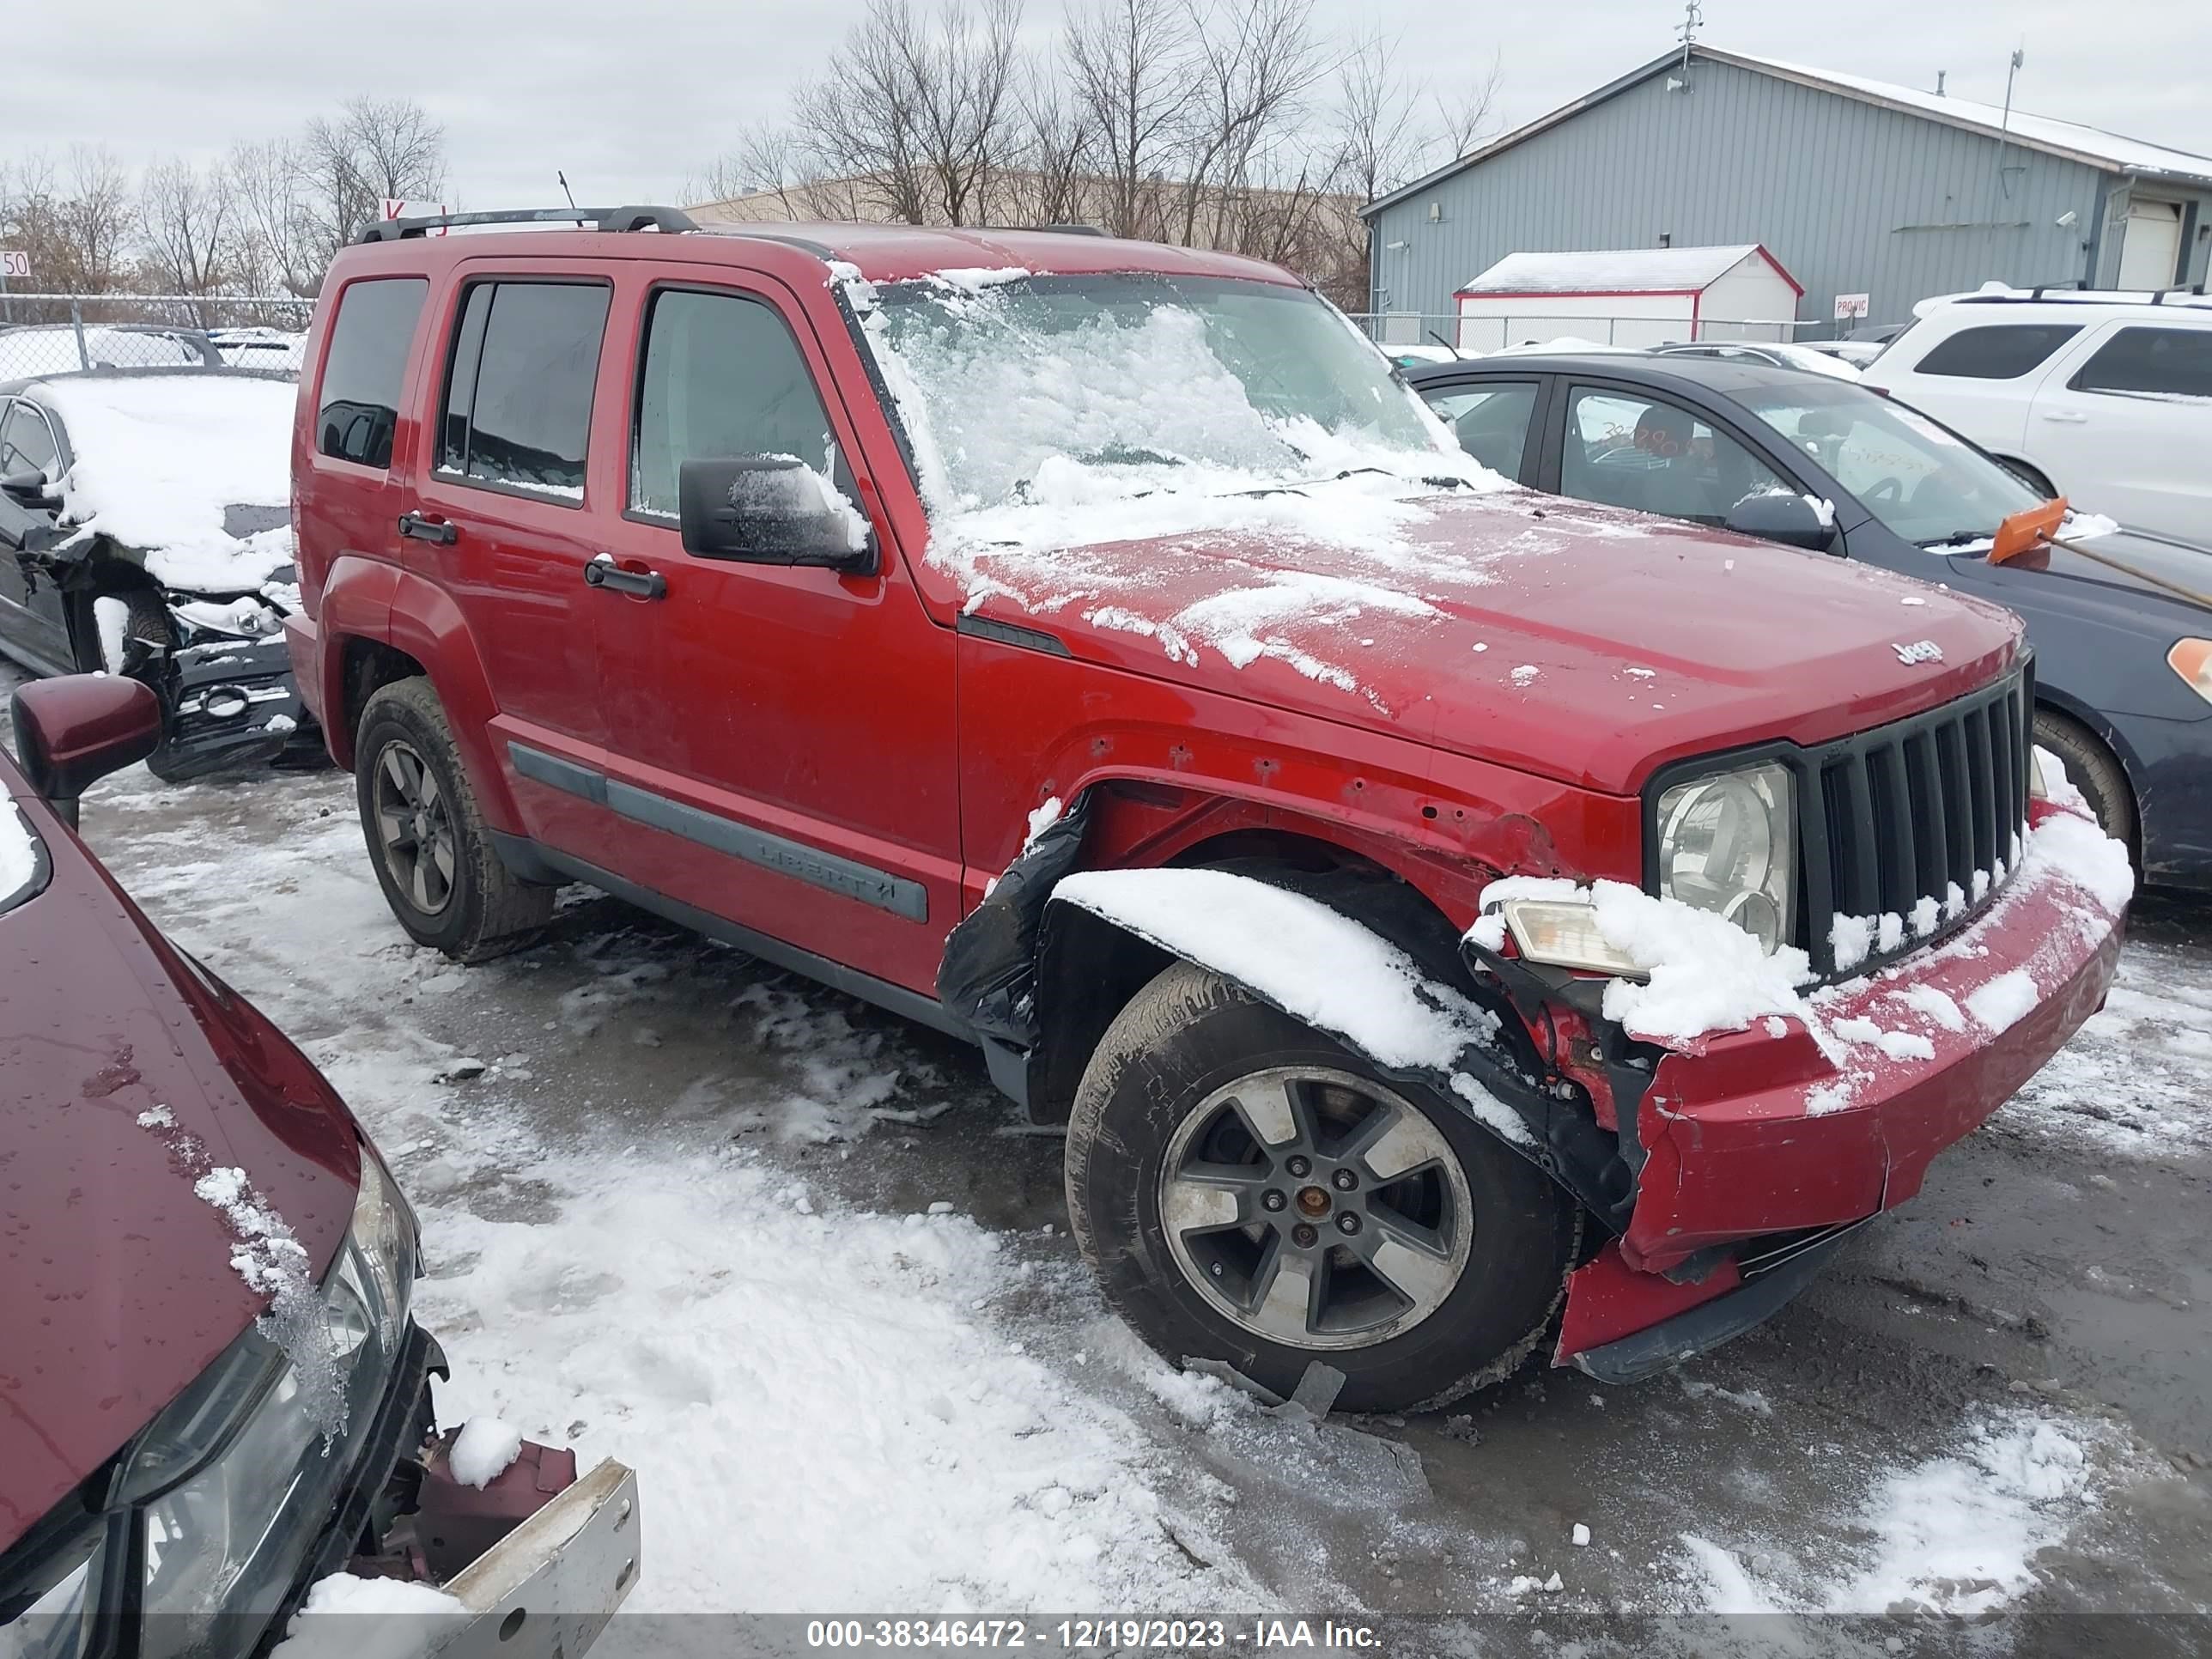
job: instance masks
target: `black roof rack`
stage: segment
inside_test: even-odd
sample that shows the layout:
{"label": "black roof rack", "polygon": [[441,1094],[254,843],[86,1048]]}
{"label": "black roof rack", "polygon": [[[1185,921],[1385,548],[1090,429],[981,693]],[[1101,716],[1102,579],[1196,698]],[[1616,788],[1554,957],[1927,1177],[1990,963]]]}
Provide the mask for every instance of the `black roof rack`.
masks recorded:
{"label": "black roof rack", "polygon": [[629,205],[618,207],[517,209],[414,216],[365,225],[355,239],[356,246],[420,237],[434,228],[526,223],[572,224],[580,221],[589,222],[602,232],[628,233],[653,230],[666,233],[689,232],[699,228],[690,216],[680,209],[647,205]]}
{"label": "black roof rack", "polygon": [[1018,233],[1046,233],[1103,237],[1109,234],[1100,227],[1082,223],[1067,222],[1020,225],[988,225],[971,227],[975,230],[984,234],[1011,232]]}
{"label": "black roof rack", "polygon": [[2021,304],[2048,300],[2056,302],[2121,305],[2160,305],[2171,300],[2195,301],[2205,297],[2206,285],[2201,283],[2185,287],[2176,285],[2154,290],[2123,290],[2093,289],[2081,283],[2039,285],[2028,290],[1958,295],[1954,303],[1981,305]]}

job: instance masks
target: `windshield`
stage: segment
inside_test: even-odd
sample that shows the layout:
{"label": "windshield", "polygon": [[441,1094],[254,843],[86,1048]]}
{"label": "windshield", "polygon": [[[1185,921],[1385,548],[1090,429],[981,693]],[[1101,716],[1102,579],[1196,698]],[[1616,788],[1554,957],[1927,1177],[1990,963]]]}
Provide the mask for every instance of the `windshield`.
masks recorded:
{"label": "windshield", "polygon": [[1926,546],[1967,549],[1990,539],[2002,519],[2039,503],[2041,497],[1999,465],[1926,416],[1862,388],[1840,385],[1747,388],[1735,395],[1790,445],[1814,459],[1899,538]]}
{"label": "windshield", "polygon": [[1291,486],[1362,472],[1384,472],[1446,484],[1474,481],[1445,434],[1376,349],[1338,313],[1306,290],[1262,283],[1132,274],[1044,277],[1013,271],[950,274],[873,289],[866,321],[912,441],[925,498],[939,515],[1048,501],[1093,502],[1106,495]]}

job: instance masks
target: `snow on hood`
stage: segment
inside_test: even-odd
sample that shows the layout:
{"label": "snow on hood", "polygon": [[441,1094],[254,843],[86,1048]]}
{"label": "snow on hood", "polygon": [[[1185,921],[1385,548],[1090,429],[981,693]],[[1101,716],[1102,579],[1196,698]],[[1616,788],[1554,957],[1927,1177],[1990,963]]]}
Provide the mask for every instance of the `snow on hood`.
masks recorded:
{"label": "snow on hood", "polygon": [[31,394],[58,414],[66,427],[76,459],[61,484],[64,522],[143,553],[148,571],[170,586],[215,591],[251,591],[294,558],[291,531],[286,523],[240,537],[225,526],[229,508],[289,508],[291,431],[297,391],[289,383],[240,376],[180,374],[58,379],[38,386]]}

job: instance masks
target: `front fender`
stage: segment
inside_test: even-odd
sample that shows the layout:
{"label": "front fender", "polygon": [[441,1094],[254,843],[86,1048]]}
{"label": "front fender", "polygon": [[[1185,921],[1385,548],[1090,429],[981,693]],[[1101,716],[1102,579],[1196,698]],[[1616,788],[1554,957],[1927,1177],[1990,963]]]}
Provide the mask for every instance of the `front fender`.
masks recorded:
{"label": "front fender", "polygon": [[1078,912],[1161,953],[1207,969],[1302,1023],[1335,1037],[1389,1076],[1424,1085],[1514,1150],[1559,1177],[1562,1172],[1551,1145],[1553,1121],[1566,1107],[1518,1062],[1504,1036],[1503,1018],[1464,992],[1434,978],[1411,954],[1360,921],[1304,892],[1235,872],[1206,868],[1154,867],[1079,872],[1063,878],[1052,890],[1047,919],[1048,954],[1064,912]]}

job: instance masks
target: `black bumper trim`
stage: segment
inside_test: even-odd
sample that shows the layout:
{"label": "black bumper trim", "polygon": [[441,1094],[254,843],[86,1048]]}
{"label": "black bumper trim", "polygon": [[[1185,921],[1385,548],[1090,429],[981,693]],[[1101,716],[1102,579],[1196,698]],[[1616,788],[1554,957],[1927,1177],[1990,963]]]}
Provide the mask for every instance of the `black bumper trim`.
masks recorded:
{"label": "black bumper trim", "polygon": [[410,1319],[408,1339],[333,1516],[313,1547],[283,1603],[252,1648],[254,1656],[264,1655],[279,1641],[312,1585],[342,1569],[357,1551],[363,1530],[400,1461],[416,1452],[435,1420],[429,1397],[428,1377],[449,1376],[449,1366],[440,1343]]}
{"label": "black bumper trim", "polygon": [[1640,1381],[1729,1340],[1765,1321],[1806,1288],[1842,1248],[1844,1239],[1840,1235],[1803,1250],[1738,1288],[1647,1329],[1571,1356],[1571,1364],[1600,1382],[1620,1385]]}

